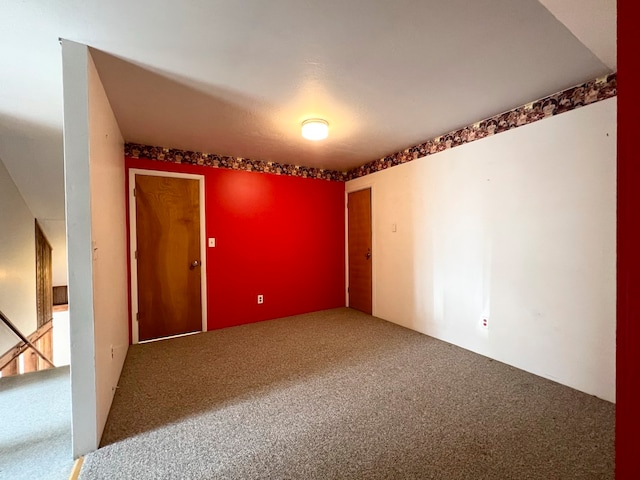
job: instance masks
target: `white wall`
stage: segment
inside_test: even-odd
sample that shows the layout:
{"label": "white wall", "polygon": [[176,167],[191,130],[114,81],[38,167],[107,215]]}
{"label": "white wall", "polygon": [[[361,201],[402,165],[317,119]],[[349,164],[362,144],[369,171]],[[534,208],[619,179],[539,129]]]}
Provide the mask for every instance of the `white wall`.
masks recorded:
{"label": "white wall", "polygon": [[[23,334],[28,335],[35,331],[37,327],[35,263],[35,220],[0,158],[0,310],[20,329]],[[0,321],[0,356],[20,340]]]}
{"label": "white wall", "polygon": [[64,366],[70,364],[70,332],[69,313],[67,309],[63,311],[53,311],[53,328],[52,337],[53,351],[53,362],[56,367]]}
{"label": "white wall", "polygon": [[129,342],[126,249],[127,245],[125,192],[124,143],[122,136],[93,61],[89,55],[89,100],[91,203],[93,254],[93,285],[97,402],[98,437],[101,437],[126,355]]}
{"label": "white wall", "polygon": [[62,40],[64,103],[65,179],[70,329],[71,333],[71,368],[73,443],[73,453],[76,457],[97,449],[127,350],[128,338],[126,283],[126,238],[125,229],[123,141],[93,62],[85,45]]}
{"label": "white wall", "polygon": [[[607,400],[615,401],[615,345],[616,99],[614,98],[347,182],[347,192],[372,186],[374,299],[373,314],[383,318]],[[488,316],[489,329],[480,327],[483,316]]]}
{"label": "white wall", "polygon": [[88,79],[88,51],[86,46],[63,40],[62,46],[64,122],[64,144],[65,200],[67,227],[68,285],[70,336],[72,419],[72,449],[74,457],[79,457],[97,448],[98,442],[96,404],[96,379],[94,335],[93,290],[93,273],[91,239],[91,210],[89,154]]}

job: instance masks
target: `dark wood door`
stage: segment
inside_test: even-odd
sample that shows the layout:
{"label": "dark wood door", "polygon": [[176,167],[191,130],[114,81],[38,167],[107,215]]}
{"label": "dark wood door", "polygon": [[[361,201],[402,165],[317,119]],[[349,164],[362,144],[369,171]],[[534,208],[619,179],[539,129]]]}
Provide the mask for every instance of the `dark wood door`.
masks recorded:
{"label": "dark wood door", "polygon": [[143,175],[135,175],[135,182],[138,295],[138,328],[140,341],[159,338],[202,330],[200,222],[199,180],[190,179]]}
{"label": "dark wood door", "polygon": [[372,315],[372,237],[371,214],[371,189],[366,189],[348,194],[348,245],[349,267],[349,306]]}
{"label": "dark wood door", "polygon": [[[36,220],[35,225],[36,268],[36,290],[37,312],[37,327],[39,328],[52,319],[53,307],[52,263],[52,248]],[[33,333],[31,332],[24,332],[27,334]]]}

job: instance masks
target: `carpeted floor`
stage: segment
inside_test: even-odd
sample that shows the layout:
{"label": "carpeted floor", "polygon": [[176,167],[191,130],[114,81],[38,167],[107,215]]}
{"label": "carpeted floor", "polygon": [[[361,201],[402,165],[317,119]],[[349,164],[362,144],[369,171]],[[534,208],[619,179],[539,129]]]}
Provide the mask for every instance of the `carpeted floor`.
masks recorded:
{"label": "carpeted floor", "polygon": [[86,457],[80,479],[545,479],[612,479],[614,475],[614,405],[599,399],[432,338],[349,309],[338,309],[237,327],[131,347],[103,437],[102,448]]}
{"label": "carpeted floor", "polygon": [[15,480],[68,480],[74,463],[71,448],[71,408],[69,370],[67,366],[0,379],[0,479]]}

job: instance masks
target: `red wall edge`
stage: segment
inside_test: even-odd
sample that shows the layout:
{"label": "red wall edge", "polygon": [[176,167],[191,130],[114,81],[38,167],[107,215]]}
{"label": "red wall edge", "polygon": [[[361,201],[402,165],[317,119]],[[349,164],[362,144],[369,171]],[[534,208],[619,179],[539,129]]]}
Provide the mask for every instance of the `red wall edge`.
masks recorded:
{"label": "red wall edge", "polygon": [[637,61],[640,44],[636,22],[637,18],[635,2],[618,0],[617,5],[618,38],[617,57],[618,112],[617,217],[617,327],[616,408],[616,479],[623,480],[640,478],[640,158],[637,141],[637,109],[640,104],[640,72]]}
{"label": "red wall edge", "polygon": [[[345,306],[345,279],[344,182],[339,182],[164,162],[125,157],[127,188],[130,168],[199,174],[205,176],[206,237],[216,238],[216,247],[207,249],[207,325],[210,330],[338,307]],[[256,302],[258,293],[264,296],[264,303],[260,305]],[[127,231],[130,222],[127,215]]]}

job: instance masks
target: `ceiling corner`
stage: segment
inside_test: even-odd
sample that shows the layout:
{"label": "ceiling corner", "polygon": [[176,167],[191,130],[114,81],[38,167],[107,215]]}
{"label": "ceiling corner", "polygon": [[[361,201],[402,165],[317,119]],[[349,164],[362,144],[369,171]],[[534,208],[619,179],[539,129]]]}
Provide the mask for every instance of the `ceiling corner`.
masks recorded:
{"label": "ceiling corner", "polygon": [[539,0],[559,21],[604,64],[613,71],[617,71],[617,52],[616,21],[617,15],[616,0]]}

